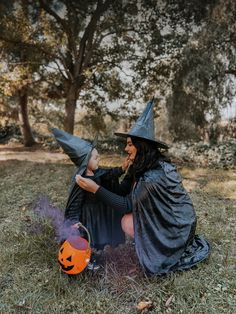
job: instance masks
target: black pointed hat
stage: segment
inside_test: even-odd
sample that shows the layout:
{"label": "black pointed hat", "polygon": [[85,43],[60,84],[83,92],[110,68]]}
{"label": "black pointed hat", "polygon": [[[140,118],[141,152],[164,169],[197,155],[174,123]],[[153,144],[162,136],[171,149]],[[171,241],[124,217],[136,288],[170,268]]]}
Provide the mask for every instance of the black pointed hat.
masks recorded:
{"label": "black pointed hat", "polygon": [[115,135],[123,137],[134,137],[146,140],[150,142],[155,143],[158,147],[166,149],[169,148],[167,144],[159,140],[155,140],[154,116],[153,110],[154,104],[154,99],[152,99],[152,100],[148,102],[146,107],[139,117],[135,124],[134,125],[128,132],[128,133],[115,132]]}
{"label": "black pointed hat", "polygon": [[62,130],[55,128],[51,129],[51,130],[58,143],[62,148],[64,152],[68,155],[73,163],[79,168],[77,172],[77,174],[81,174],[82,175],[86,169],[93,149],[96,145],[97,143],[97,139],[95,139],[92,144],[88,141],[84,140],[77,136],[75,136]]}

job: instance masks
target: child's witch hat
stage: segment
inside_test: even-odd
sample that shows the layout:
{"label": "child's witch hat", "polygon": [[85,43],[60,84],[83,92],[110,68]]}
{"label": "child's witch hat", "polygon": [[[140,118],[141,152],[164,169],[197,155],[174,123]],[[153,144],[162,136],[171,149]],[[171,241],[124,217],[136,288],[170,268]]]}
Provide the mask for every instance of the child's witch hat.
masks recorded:
{"label": "child's witch hat", "polygon": [[77,174],[78,174],[82,175],[86,169],[90,158],[92,150],[96,147],[97,143],[97,136],[95,139],[92,144],[88,141],[84,140],[77,136],[75,136],[62,130],[56,128],[52,128],[51,130],[58,143],[62,148],[64,152],[68,155],[73,163],[78,167]]}

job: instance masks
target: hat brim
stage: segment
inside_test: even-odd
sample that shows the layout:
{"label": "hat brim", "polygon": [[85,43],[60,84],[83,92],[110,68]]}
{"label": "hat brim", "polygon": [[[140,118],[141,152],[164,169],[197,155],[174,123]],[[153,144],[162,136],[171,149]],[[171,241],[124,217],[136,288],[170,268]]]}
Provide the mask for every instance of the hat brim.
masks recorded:
{"label": "hat brim", "polygon": [[124,137],[122,138],[132,137],[147,141],[148,142],[152,143],[157,145],[157,147],[165,149],[169,149],[169,146],[165,143],[164,142],[155,140],[148,138],[138,136],[127,133],[115,132],[114,134],[117,136]]}
{"label": "hat brim", "polygon": [[91,149],[90,150],[86,156],[84,160],[76,172],[76,174],[83,175],[87,168],[89,161],[91,157],[92,151],[97,145],[97,136],[96,136],[92,143]]}

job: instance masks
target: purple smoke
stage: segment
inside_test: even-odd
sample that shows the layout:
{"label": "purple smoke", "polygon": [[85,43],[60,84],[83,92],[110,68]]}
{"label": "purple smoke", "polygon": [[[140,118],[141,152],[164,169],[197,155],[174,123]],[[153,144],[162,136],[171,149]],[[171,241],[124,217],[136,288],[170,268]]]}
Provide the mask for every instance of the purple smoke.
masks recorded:
{"label": "purple smoke", "polygon": [[79,235],[80,234],[78,230],[71,227],[72,223],[68,220],[65,221],[64,216],[64,214],[61,209],[58,208],[52,205],[49,200],[47,196],[40,196],[38,200],[36,202],[33,208],[34,211],[41,217],[50,220],[51,223],[55,231],[57,241],[60,243],[71,236]]}

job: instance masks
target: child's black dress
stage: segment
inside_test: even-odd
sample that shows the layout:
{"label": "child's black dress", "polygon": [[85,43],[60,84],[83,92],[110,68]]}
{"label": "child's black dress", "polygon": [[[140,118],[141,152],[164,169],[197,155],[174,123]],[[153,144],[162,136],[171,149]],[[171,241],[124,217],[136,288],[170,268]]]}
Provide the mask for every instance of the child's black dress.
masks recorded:
{"label": "child's black dress", "polygon": [[[110,245],[113,247],[125,242],[125,235],[121,227],[121,221],[123,213],[113,209],[113,208],[97,200],[94,194],[81,189],[74,180],[70,192],[65,212],[65,218],[72,224],[80,222],[88,229],[91,239],[91,248],[103,249],[105,245]],[[94,172],[94,176],[86,176],[105,188],[111,191],[124,196],[130,192],[132,181],[127,177],[120,186],[119,183],[119,178],[123,172],[121,168],[105,169],[100,168]]]}

